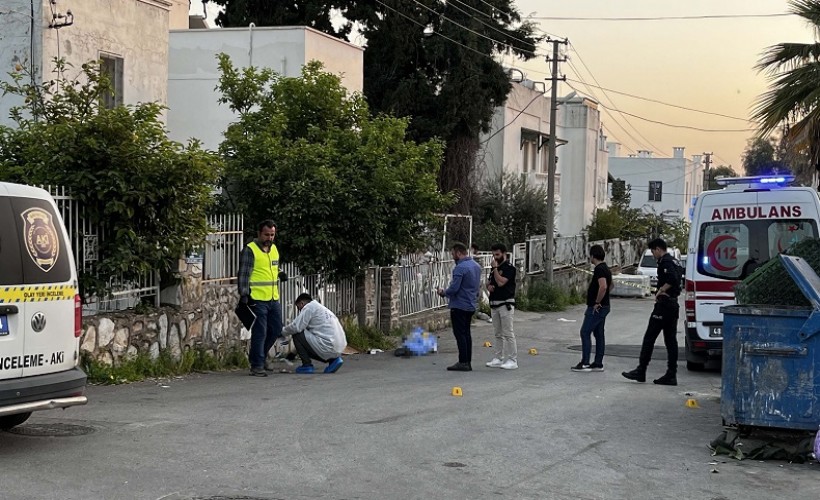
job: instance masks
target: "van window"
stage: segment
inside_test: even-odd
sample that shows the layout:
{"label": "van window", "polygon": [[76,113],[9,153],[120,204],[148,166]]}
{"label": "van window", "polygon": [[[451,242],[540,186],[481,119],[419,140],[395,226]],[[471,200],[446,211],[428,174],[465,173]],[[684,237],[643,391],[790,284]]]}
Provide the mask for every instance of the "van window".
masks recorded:
{"label": "van window", "polygon": [[19,243],[19,234],[16,221],[12,211],[10,199],[6,197],[0,197],[0,285],[16,285],[22,283],[23,279],[22,273],[21,254],[21,249]]}
{"label": "van window", "polygon": [[71,281],[71,270],[70,257],[60,221],[51,204],[47,200],[19,197],[10,197],[12,221],[9,227],[16,228],[16,236],[19,255],[18,265],[22,273],[22,280],[10,284],[30,284],[59,283]]}
{"label": "van window", "polygon": [[656,259],[651,255],[644,255],[640,262],[639,267],[646,268],[657,268],[658,264]]}
{"label": "van window", "polygon": [[702,224],[701,229],[697,257],[697,270],[704,275],[726,279],[744,279],[757,267],[803,239],[817,237],[817,226],[813,220],[750,220],[746,221],[716,222]]}

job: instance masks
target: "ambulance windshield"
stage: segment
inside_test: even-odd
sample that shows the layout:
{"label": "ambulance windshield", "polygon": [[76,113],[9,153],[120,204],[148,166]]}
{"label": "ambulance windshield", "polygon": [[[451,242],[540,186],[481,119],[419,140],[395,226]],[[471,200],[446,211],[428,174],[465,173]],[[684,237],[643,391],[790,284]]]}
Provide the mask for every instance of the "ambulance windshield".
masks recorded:
{"label": "ambulance windshield", "polygon": [[744,279],[763,263],[804,239],[817,237],[817,226],[813,220],[802,219],[780,220],[752,220],[709,222],[702,225],[697,258],[697,267],[700,274],[725,279]]}

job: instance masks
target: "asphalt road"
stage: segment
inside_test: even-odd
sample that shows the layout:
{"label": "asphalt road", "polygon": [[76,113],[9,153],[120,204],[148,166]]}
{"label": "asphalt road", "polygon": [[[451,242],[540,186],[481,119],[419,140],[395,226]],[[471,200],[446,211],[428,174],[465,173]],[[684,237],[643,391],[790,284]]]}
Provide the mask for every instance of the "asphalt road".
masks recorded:
{"label": "asphalt road", "polygon": [[[719,413],[720,373],[689,373],[682,366],[677,388],[627,382],[619,373],[635,366],[635,357],[607,356],[604,373],[573,373],[568,369],[580,360],[578,334],[582,307],[560,313],[516,315],[520,370],[512,371],[484,368],[492,350],[481,346],[485,340],[493,341],[490,324],[475,324],[473,373],[446,372],[444,368],[456,360],[451,331],[442,331],[440,353],[406,360],[387,354],[346,356],[343,368],[335,375],[276,374],[264,379],[248,377],[244,372],[196,374],[184,378],[119,386],[89,387],[89,405],[60,412],[40,412],[21,428],[34,436],[0,432],[0,499],[291,499],[314,498],[379,499],[537,498],[542,499],[762,499],[797,494],[802,498],[820,498],[820,465],[743,461],[711,457],[706,445],[722,431]],[[607,321],[607,341],[625,354],[635,353],[651,308],[651,299],[618,299]],[[663,374],[665,361],[650,364],[650,378]],[[687,408],[684,401],[695,397],[701,408]],[[453,386],[462,387],[463,397],[451,396]]]}

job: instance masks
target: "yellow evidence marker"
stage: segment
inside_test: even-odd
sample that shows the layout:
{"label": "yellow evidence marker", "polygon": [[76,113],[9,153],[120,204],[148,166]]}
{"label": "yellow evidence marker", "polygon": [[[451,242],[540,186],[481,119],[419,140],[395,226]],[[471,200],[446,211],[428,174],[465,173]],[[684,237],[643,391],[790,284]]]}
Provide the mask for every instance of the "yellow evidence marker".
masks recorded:
{"label": "yellow evidence marker", "polygon": [[483,346],[488,348],[493,346],[492,345],[491,342],[487,341],[485,341],[483,345]]}
{"label": "yellow evidence marker", "polygon": [[537,349],[533,348],[530,348],[529,350],[529,354],[532,355],[536,355],[538,354]]}
{"label": "yellow evidence marker", "polygon": [[457,386],[452,388],[452,393],[451,391],[452,396],[458,397],[462,397],[463,395],[462,388]]}
{"label": "yellow evidence marker", "polygon": [[686,404],[687,407],[695,409],[700,408],[700,407],[696,399],[687,399]]}

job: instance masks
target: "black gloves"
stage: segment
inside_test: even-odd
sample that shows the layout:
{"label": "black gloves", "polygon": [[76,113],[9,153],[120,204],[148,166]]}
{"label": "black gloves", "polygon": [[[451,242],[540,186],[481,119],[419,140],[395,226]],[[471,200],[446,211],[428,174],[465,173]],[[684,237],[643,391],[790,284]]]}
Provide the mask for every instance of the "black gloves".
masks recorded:
{"label": "black gloves", "polygon": [[279,271],[278,276],[280,282],[287,282],[289,278],[286,272],[282,271]]}

